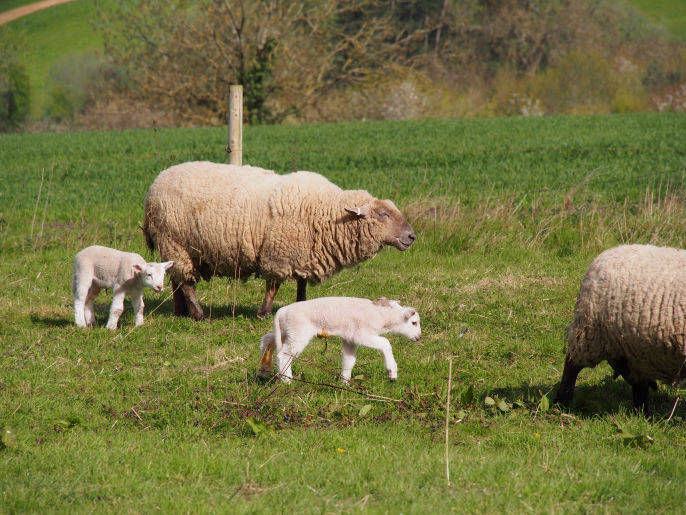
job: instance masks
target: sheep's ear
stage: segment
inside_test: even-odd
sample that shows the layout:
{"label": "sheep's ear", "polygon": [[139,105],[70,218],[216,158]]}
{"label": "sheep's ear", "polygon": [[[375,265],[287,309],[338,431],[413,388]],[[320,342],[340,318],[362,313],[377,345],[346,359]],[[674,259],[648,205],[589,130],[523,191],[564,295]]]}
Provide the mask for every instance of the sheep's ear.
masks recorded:
{"label": "sheep's ear", "polygon": [[416,310],[414,308],[410,308],[406,310],[404,314],[404,318],[406,321],[416,314]]}
{"label": "sheep's ear", "polygon": [[136,264],[135,264],[133,265],[132,266],[132,270],[134,274],[140,273],[144,270],[143,269],[140,265]]}
{"label": "sheep's ear", "polygon": [[346,207],[345,206],[345,210],[350,213],[354,214],[362,218],[366,218],[371,214],[371,210],[369,205],[362,205],[364,206]]}
{"label": "sheep's ear", "polygon": [[163,263],[162,263],[164,270],[168,270],[172,265],[173,267],[174,261],[168,261]]}
{"label": "sheep's ear", "polygon": [[379,306],[383,306],[387,307],[391,305],[390,304],[389,300],[385,297],[382,297],[373,301],[373,304]]}

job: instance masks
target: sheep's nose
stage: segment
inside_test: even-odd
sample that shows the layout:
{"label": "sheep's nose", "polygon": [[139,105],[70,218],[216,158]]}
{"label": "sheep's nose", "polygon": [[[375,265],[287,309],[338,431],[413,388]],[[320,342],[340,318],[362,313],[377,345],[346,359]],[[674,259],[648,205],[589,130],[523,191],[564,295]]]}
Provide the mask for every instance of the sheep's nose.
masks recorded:
{"label": "sheep's nose", "polygon": [[416,238],[416,236],[414,232],[412,231],[410,231],[407,236],[412,241],[414,241]]}

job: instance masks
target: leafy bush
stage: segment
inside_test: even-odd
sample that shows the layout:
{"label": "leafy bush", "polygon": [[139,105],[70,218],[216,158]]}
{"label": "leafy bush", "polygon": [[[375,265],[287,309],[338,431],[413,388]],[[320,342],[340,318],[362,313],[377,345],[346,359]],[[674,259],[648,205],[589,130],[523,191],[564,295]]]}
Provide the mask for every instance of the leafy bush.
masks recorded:
{"label": "leafy bush", "polygon": [[8,31],[1,31],[0,36],[0,131],[6,131],[16,127],[25,120],[29,112],[29,80],[24,67],[19,61],[19,39]]}
{"label": "leafy bush", "polygon": [[[93,52],[83,54],[67,56],[53,65],[49,72],[48,93],[48,102],[45,113],[50,117],[57,120],[71,119],[94,101],[95,91],[100,90],[99,86],[108,70],[104,64],[102,56]],[[110,81],[114,80],[117,74],[111,74]]]}
{"label": "leafy bush", "polygon": [[134,1],[103,15],[101,27],[108,56],[131,80],[123,94],[133,101],[148,105],[152,111],[163,111],[184,124],[222,124],[227,116],[228,84],[243,84],[245,93],[244,118],[251,123],[338,120],[368,118],[404,118],[481,115],[536,115],[551,113],[627,112],[654,109],[678,88],[686,74],[684,44],[670,39],[664,30],[651,24],[642,13],[623,2],[546,0],[399,0],[389,3],[382,0],[320,0],[316,2],[274,0]]}

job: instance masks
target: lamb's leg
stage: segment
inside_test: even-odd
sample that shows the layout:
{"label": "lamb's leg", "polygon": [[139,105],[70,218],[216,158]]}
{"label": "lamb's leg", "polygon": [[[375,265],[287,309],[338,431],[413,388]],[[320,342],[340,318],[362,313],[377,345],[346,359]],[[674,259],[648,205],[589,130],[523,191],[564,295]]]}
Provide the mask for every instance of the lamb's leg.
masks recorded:
{"label": "lamb's leg", "polygon": [[88,323],[88,319],[86,315],[86,304],[90,287],[92,283],[92,276],[78,276],[76,273],[72,280],[72,287],[74,310],[74,314],[75,324],[79,327],[86,327]]}
{"label": "lamb's leg", "polygon": [[106,327],[111,330],[116,330],[119,318],[123,312],[124,301],[126,293],[124,289],[120,287],[116,287],[113,291],[113,298],[110,310],[110,315]]}
{"label": "lamb's leg", "polygon": [[342,347],[342,368],[341,379],[345,382],[349,381],[351,377],[351,373],[356,361],[356,356],[357,346],[349,342],[344,341]]}
{"label": "lamb's leg", "polygon": [[282,351],[278,353],[276,358],[279,372],[279,376],[282,381],[286,383],[290,382],[293,376],[291,366],[293,362],[303,351],[315,335],[317,330],[310,327],[302,327],[291,333],[286,331],[285,340],[283,337],[284,328],[282,326]]}
{"label": "lamb's leg", "polygon": [[266,291],[264,299],[262,304],[258,312],[258,317],[263,318],[271,314],[273,301],[276,294],[277,293],[281,283],[277,280],[272,279],[268,279],[266,282]]}
{"label": "lamb's leg", "polygon": [[204,319],[204,312],[197,299],[194,283],[183,282],[181,286],[182,295],[184,295],[187,308],[190,315],[194,320],[199,321]]}
{"label": "lamb's leg", "polygon": [[186,299],[181,289],[181,285],[175,281],[171,280],[174,302],[174,314],[178,316],[188,316],[189,314],[188,308],[186,303]]}
{"label": "lamb's leg", "polygon": [[74,296],[74,312],[75,324],[79,327],[87,327],[87,322],[85,314],[85,301],[81,298]]}
{"label": "lamb's leg", "polygon": [[134,322],[136,326],[143,324],[144,318],[144,304],[142,291],[137,293],[132,294],[131,299],[133,309],[134,313]]}
{"label": "lamb's leg", "polygon": [[306,293],[307,281],[306,279],[298,278],[297,281],[297,291],[296,302],[305,301],[306,299]]}
{"label": "lamb's leg", "polygon": [[397,364],[394,358],[389,340],[380,336],[373,336],[358,340],[355,342],[359,345],[375,349],[381,352],[387,372],[387,376],[391,381],[395,381],[397,378]]}
{"label": "lamb's leg", "polygon": [[554,402],[558,402],[568,407],[571,402],[573,397],[576,380],[579,373],[583,368],[573,363],[568,355],[566,359],[561,381]]}
{"label": "lamb's leg", "polygon": [[93,284],[91,286],[86,298],[85,305],[85,321],[88,326],[94,326],[96,322],[94,311],[94,299],[100,292],[102,289]]}

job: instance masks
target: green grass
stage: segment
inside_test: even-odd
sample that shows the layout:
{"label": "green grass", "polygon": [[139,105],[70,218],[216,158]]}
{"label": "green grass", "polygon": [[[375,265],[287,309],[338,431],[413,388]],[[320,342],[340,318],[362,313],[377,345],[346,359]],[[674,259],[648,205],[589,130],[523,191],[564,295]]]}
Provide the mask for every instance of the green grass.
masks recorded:
{"label": "green grass", "polygon": [[669,29],[672,34],[682,39],[686,38],[686,3],[682,0],[629,0],[631,4],[638,8],[650,17]]}
{"label": "green grass", "polygon": [[[69,287],[73,257],[80,248],[96,243],[139,252],[151,260],[138,228],[145,190],[163,167],[190,159],[225,161],[225,129],[200,129],[13,135],[0,135],[0,306],[0,423],[14,432],[0,456],[0,503],[6,511],[332,511],[446,512],[451,511],[681,511],[686,499],[680,478],[686,474],[685,404],[681,401],[668,421],[678,390],[663,386],[653,397],[654,416],[646,419],[629,412],[630,390],[623,381],[612,381],[607,364],[581,373],[572,410],[540,409],[542,395],[552,396],[563,367],[563,331],[570,319],[580,279],[593,257],[608,246],[627,241],[686,246],[686,116],[654,115],[370,123],[289,127],[245,127],[245,162],[286,172],[296,169],[316,170],[346,188],[365,188],[377,196],[392,198],[404,211],[420,238],[407,253],[386,248],[377,257],[308,290],[308,295],[388,296],[417,307],[422,317],[423,338],[415,344],[392,336],[400,380],[388,383],[380,356],[363,348],[353,373],[359,390],[403,401],[385,403],[322,385],[338,385],[340,345],[315,340],[293,367],[297,379],[291,387],[255,381],[259,340],[272,323],[255,317],[264,281],[200,283],[199,296],[212,320],[199,323],[173,317],[169,293],[146,292],[146,324],[134,330],[129,302],[117,334],[103,329],[111,296],[102,294],[96,303],[98,327],[87,331],[74,328]],[[444,447],[448,360],[454,357],[449,444],[451,486],[446,485]],[[284,284],[275,307],[294,301],[295,285]],[[486,396],[509,403],[502,410],[485,405]]]}
{"label": "green grass", "polygon": [[78,56],[85,53],[102,50],[102,39],[91,24],[96,16],[98,2],[91,0],[78,0],[72,2],[52,7],[21,18],[7,24],[10,29],[22,35],[25,46],[24,62],[30,82],[31,114],[35,117],[42,116],[48,100],[48,84],[50,68],[56,63],[70,56]]}
{"label": "green grass", "polygon": [[0,0],[0,12],[5,12],[34,2],[36,0]]}

